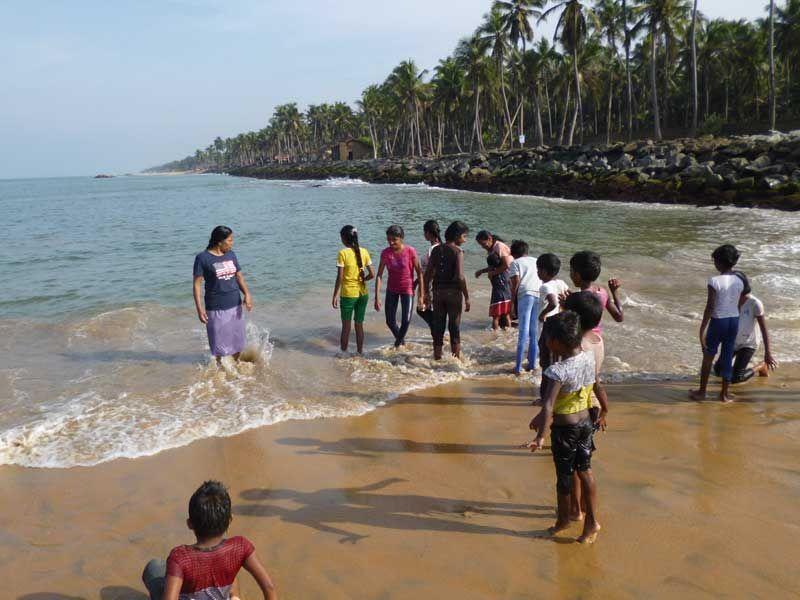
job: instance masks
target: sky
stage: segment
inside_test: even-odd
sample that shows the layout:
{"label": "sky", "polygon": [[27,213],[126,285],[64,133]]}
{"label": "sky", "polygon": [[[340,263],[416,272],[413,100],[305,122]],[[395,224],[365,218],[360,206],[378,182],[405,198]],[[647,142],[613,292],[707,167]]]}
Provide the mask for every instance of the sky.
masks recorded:
{"label": "sky", "polygon": [[[400,61],[411,58],[422,68],[431,69],[454,49],[459,39],[473,32],[492,0],[305,0],[301,1],[245,0],[4,0],[0,5],[0,178],[48,177],[133,172],[184,157],[208,145],[216,136],[227,137],[265,127],[275,105],[296,100],[302,109],[309,104],[342,100],[353,104],[367,85],[381,82]],[[700,0],[700,10],[710,17],[761,18],[766,0]],[[537,35],[552,36],[553,22],[538,27]]]}

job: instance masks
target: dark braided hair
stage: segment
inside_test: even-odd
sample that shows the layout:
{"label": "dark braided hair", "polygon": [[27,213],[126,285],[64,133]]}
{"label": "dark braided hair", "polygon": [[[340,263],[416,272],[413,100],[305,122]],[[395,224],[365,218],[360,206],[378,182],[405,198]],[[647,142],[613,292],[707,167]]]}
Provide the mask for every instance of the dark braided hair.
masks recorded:
{"label": "dark braided hair", "polygon": [[440,231],[440,226],[436,220],[429,220],[425,222],[425,223],[423,228],[424,232],[430,235],[435,237],[440,245],[444,244],[443,243]]}
{"label": "dark braided hair", "polygon": [[343,241],[347,246],[352,248],[355,254],[356,260],[359,270],[360,277],[363,281],[365,278],[363,271],[363,264],[360,249],[357,229],[351,225],[346,225],[340,230],[340,234]]}

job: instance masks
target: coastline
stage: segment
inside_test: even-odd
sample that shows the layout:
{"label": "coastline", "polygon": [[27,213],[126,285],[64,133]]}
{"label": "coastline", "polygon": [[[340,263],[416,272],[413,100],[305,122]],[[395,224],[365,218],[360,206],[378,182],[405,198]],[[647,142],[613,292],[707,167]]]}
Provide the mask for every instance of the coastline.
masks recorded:
{"label": "coastline", "polygon": [[[147,458],[114,461],[93,467],[52,470],[2,466],[0,572],[17,598],[62,598],[145,599],[139,577],[143,563],[192,538],[184,525],[187,497],[204,478],[220,478],[230,487],[235,517],[230,533],[249,536],[277,582],[282,598],[424,597],[521,598],[535,594],[550,597],[625,597],[690,595],[787,595],[796,593],[791,558],[799,527],[790,519],[800,495],[800,478],[786,466],[793,464],[800,417],[800,368],[788,365],[771,378],[735,388],[739,401],[731,406],[711,401],[700,404],[686,402],[687,382],[610,384],[610,430],[599,437],[594,466],[599,482],[602,534],[593,548],[566,542],[580,532],[576,526],[554,540],[543,535],[554,518],[554,476],[549,452],[533,455],[515,446],[528,438],[527,422],[537,409],[530,406],[531,386],[503,378],[469,380],[404,395],[380,409],[359,417],[282,422],[227,438],[210,438]],[[249,576],[241,576],[245,598],[258,598]]]}
{"label": "coastline", "polygon": [[560,197],[573,200],[595,199],[650,203],[767,208],[794,211],[800,210],[800,132],[767,136],[685,139],[655,143],[650,140],[601,146],[546,147],[456,155],[439,158],[401,158],[234,167],[220,170],[234,176],[289,180],[319,180],[337,177],[359,179],[371,183],[424,183],[436,187],[486,192]]}

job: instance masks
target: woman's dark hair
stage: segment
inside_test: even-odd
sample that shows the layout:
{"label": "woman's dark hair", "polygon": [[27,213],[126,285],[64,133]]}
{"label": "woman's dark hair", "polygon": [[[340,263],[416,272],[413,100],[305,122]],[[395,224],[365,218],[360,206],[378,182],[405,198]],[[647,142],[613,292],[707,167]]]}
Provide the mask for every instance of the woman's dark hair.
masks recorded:
{"label": "woman's dark hair", "polygon": [[423,231],[428,234],[435,237],[440,245],[443,244],[441,236],[439,224],[436,220],[429,220],[424,223]]}
{"label": "woman's dark hair", "polygon": [[362,272],[363,266],[358,237],[358,233],[355,227],[351,225],[345,225],[340,231],[340,235],[345,245],[352,248],[355,254],[357,264],[360,273]]}
{"label": "woman's dark hair", "polygon": [[221,225],[214,228],[212,232],[207,246],[207,250],[214,248],[231,236],[233,232],[230,228]]}
{"label": "woman's dark hair", "polygon": [[391,237],[404,239],[404,229],[400,226],[395,224],[390,226],[386,231],[386,236]]}
{"label": "woman's dark hair", "polygon": [[445,240],[448,242],[453,242],[457,239],[462,235],[468,233],[469,230],[466,224],[461,221],[453,221],[447,228],[445,232]]}
{"label": "woman's dark hair", "polygon": [[735,266],[738,262],[740,257],[740,253],[733,245],[725,244],[715,249],[712,255],[712,259],[724,267],[731,268]]}
{"label": "woman's dark hair", "polygon": [[480,230],[476,235],[476,241],[485,241],[493,238],[492,234],[487,230]]}
{"label": "woman's dark hair", "polygon": [[539,256],[536,262],[537,268],[552,277],[554,277],[559,273],[561,266],[561,261],[557,255],[550,253],[546,253]]}
{"label": "woman's dark hair", "polygon": [[749,279],[744,272],[740,271],[734,271],[734,275],[735,275],[741,279],[744,285],[742,293],[744,295],[750,294],[752,290],[750,284]]}
{"label": "woman's dark hair", "polygon": [[513,240],[510,249],[511,253],[514,258],[518,258],[527,255],[529,251],[529,247],[526,241],[520,240]]}
{"label": "woman's dark hair", "polygon": [[578,315],[574,312],[570,310],[566,310],[545,320],[546,335],[550,338],[563,344],[570,349],[578,348],[581,344],[582,336],[582,331]]}
{"label": "woman's dark hair", "polygon": [[577,314],[579,318],[581,329],[585,332],[593,329],[598,326],[602,318],[603,312],[603,307],[602,303],[597,295],[589,291],[583,291],[574,293],[568,295],[564,303],[564,308]]}
{"label": "woman's dark hair", "polygon": [[205,481],[192,495],[189,502],[189,517],[193,531],[200,540],[206,539],[222,535],[226,532],[232,519],[231,510],[231,499],[225,486],[217,481]]}
{"label": "woman's dark hair", "polygon": [[601,271],[601,262],[600,258],[596,253],[589,251],[582,251],[573,255],[570,261],[570,268],[579,275],[584,282],[591,283],[597,280]]}

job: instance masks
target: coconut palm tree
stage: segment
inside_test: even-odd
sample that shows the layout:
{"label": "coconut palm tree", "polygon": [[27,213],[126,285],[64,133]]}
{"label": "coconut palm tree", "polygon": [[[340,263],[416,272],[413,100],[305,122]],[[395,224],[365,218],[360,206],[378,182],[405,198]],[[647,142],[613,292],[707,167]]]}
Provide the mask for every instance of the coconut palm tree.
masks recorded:
{"label": "coconut palm tree", "polygon": [[[580,122],[580,139],[583,144],[583,109],[581,95],[581,87],[579,67],[579,53],[587,38],[589,29],[587,19],[596,24],[596,17],[593,11],[579,0],[564,0],[557,3],[542,14],[539,21],[547,19],[553,13],[560,10],[561,12],[554,34],[554,40],[559,41],[562,45],[572,56],[576,93],[576,116]],[[568,145],[572,144],[574,130],[573,126],[568,139]]]}
{"label": "coconut palm tree", "polygon": [[505,24],[504,16],[497,8],[493,8],[490,12],[484,15],[484,21],[475,33],[485,45],[495,62],[496,70],[499,75],[498,86],[502,98],[506,128],[506,139],[511,133],[512,128],[504,75],[505,69],[505,60],[510,50]]}
{"label": "coconut palm tree", "polygon": [[423,80],[428,70],[420,71],[413,60],[405,60],[396,67],[388,78],[387,82],[403,108],[403,116],[407,119],[409,138],[409,155],[413,157],[417,154],[414,145],[416,141],[419,155],[423,155],[420,126],[420,105],[425,86]]}
{"label": "coconut palm tree", "polygon": [[[438,122],[438,154],[441,155],[447,126],[448,118],[460,110],[464,93],[465,77],[464,71],[453,56],[441,61],[435,69],[435,73],[432,80],[434,104]],[[455,145],[459,152],[463,152],[458,135],[458,129],[455,122],[451,122],[451,129]]]}
{"label": "coconut palm tree", "polygon": [[774,21],[775,7],[775,0],[770,0],[769,9],[769,59],[770,81],[770,129],[775,131],[777,114],[776,103],[775,67],[774,53],[775,39]]}
{"label": "coconut palm tree", "polygon": [[[603,36],[611,52],[611,59],[614,63],[620,61],[617,49],[617,43],[621,36],[624,25],[624,19],[621,5],[615,0],[597,0],[594,10],[599,24],[599,33]],[[607,68],[608,88],[608,97],[606,131],[606,143],[611,144],[613,86],[616,74],[613,67],[609,64]]]}
{"label": "coconut palm tree", "polygon": [[692,15],[691,32],[690,37],[692,66],[691,64],[692,74],[692,120],[691,133],[692,137],[696,136],[698,125],[698,112],[699,110],[697,70],[697,46],[696,37],[698,0],[694,0]]}
{"label": "coconut palm tree", "polygon": [[474,109],[473,125],[470,143],[470,152],[476,138],[479,150],[484,151],[483,131],[480,113],[481,95],[492,86],[493,80],[492,63],[486,56],[487,45],[478,35],[468,38],[462,39],[457,46],[454,56],[456,61],[465,73],[465,90],[473,97]]}

